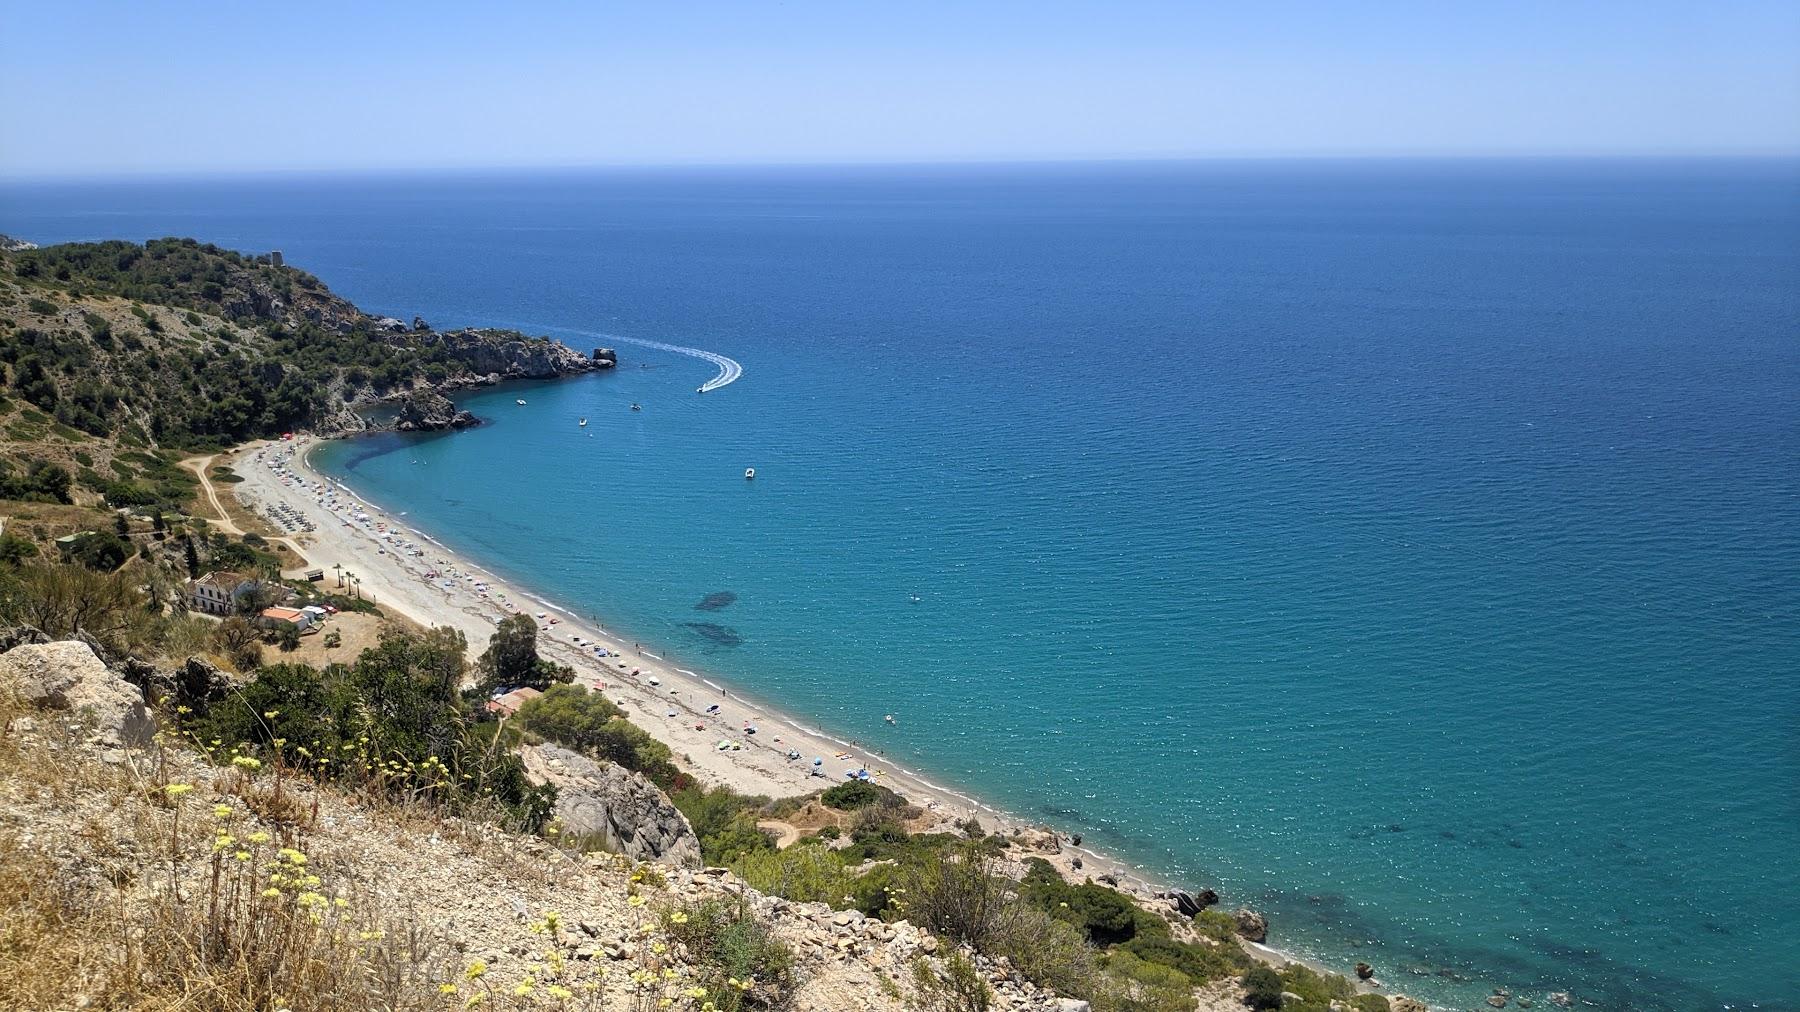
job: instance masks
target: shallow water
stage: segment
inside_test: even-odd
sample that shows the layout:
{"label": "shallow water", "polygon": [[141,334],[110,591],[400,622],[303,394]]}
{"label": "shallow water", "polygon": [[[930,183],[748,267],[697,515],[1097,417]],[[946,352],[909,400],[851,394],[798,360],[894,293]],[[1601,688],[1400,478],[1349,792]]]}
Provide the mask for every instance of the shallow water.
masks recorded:
{"label": "shallow water", "polygon": [[[277,248],[370,311],[437,322],[517,325],[621,351],[615,373],[462,399],[493,424],[445,438],[358,440],[316,458],[426,531],[657,650],[1016,811],[1049,820],[1150,869],[1270,911],[1278,943],[1344,965],[1364,958],[1397,988],[1467,1005],[1496,985],[1532,996],[1564,988],[1609,1008],[1800,1007],[1800,687],[1800,169],[1792,163],[1421,163],[723,172],[18,188],[0,189],[0,231],[40,240],[186,234],[248,250]],[[698,397],[717,364],[588,332],[714,351],[743,365],[742,379]]]}

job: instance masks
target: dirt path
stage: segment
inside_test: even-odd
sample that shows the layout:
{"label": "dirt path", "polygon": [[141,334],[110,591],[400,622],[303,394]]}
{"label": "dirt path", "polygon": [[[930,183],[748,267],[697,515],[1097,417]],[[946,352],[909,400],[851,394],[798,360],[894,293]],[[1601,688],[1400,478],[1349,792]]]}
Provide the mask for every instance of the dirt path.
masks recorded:
{"label": "dirt path", "polygon": [[220,500],[208,473],[217,455],[188,458],[180,462],[180,466],[195,472],[200,480],[203,497],[209,504],[217,519],[211,521],[226,533],[242,537],[245,532],[232,520]]}
{"label": "dirt path", "polygon": [[[218,488],[209,476],[218,454],[187,458],[178,465],[194,472],[200,480],[202,495],[217,519],[207,518],[209,522],[227,534],[241,537],[248,533],[257,533],[270,543],[284,546],[291,551],[301,564],[309,561],[306,552],[293,537],[247,531],[234,520],[220,497]],[[248,512],[253,519],[257,519],[253,512]],[[249,508],[240,503],[247,512]]]}
{"label": "dirt path", "polygon": [[756,823],[758,828],[776,834],[776,849],[785,849],[799,840],[802,834],[799,828],[789,823],[779,820],[760,820]]}

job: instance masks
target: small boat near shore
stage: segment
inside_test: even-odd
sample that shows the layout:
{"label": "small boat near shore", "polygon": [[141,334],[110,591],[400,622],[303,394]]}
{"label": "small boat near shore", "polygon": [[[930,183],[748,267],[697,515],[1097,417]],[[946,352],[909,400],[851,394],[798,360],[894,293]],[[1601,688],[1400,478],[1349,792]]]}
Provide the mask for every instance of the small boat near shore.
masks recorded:
{"label": "small boat near shore", "polygon": [[754,480],[756,474],[755,470],[752,466],[751,468],[745,468],[744,477],[747,480]]}
{"label": "small boat near shore", "polygon": [[640,404],[633,402],[630,406],[630,410],[635,412],[642,410]]}
{"label": "small boat near shore", "polygon": [[578,426],[584,428],[587,426],[588,422],[587,418],[584,417],[579,419]]}
{"label": "small boat near shore", "polygon": [[523,406],[527,403],[525,399],[519,398],[521,399],[516,399],[515,403],[518,405]]}

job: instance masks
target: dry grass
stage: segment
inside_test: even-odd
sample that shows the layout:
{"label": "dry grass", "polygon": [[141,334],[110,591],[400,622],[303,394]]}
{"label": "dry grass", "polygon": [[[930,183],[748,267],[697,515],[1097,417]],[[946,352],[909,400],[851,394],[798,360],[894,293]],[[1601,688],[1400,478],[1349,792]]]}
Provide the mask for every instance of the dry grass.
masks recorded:
{"label": "dry grass", "polygon": [[624,932],[635,952],[624,962],[573,958],[584,936],[571,937],[555,914],[546,912],[529,928],[542,940],[523,979],[496,980],[481,962],[457,954],[472,938],[453,945],[425,930],[413,912],[384,909],[375,886],[386,869],[360,866],[355,846],[340,838],[315,858],[307,849],[319,840],[321,799],[339,816],[359,811],[392,842],[437,835],[480,857],[496,876],[551,884],[581,872],[582,862],[474,820],[445,818],[433,805],[337,794],[299,774],[240,756],[236,765],[210,766],[188,750],[164,744],[105,760],[62,715],[35,712],[6,699],[0,702],[0,927],[0,1009],[130,1009],[148,1012],[455,1012],[466,1009],[713,1012],[741,1007],[753,984],[727,995],[697,993],[696,973],[680,961],[685,949],[656,915],[666,883],[659,868],[623,862],[615,874],[631,897]]}

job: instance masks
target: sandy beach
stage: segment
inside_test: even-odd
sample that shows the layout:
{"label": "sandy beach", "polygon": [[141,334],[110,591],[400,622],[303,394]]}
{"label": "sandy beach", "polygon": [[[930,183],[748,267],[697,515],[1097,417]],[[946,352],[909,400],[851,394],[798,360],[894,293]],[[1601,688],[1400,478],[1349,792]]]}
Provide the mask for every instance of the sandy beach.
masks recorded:
{"label": "sandy beach", "polygon": [[[600,691],[627,711],[629,719],[671,747],[679,765],[705,785],[725,785],[741,793],[779,797],[809,794],[845,780],[845,773],[865,768],[873,780],[926,811],[935,829],[974,817],[990,832],[1043,831],[1046,827],[1003,811],[772,708],[744,698],[707,673],[676,666],[617,630],[608,630],[475,564],[309,465],[307,455],[321,441],[299,435],[294,441],[263,441],[244,445],[219,458],[244,479],[230,486],[207,486],[216,495],[228,487],[243,506],[286,532],[285,541],[305,557],[305,568],[323,568],[327,584],[336,588],[337,567],[355,575],[362,595],[422,626],[452,626],[465,634],[472,659],[484,650],[498,621],[522,611],[538,620],[540,653],[576,670],[575,683]],[[1109,874],[1122,890],[1147,900],[1172,888],[1109,855],[1039,832],[1027,835],[1020,856],[1042,857],[1073,882]],[[1245,950],[1277,966],[1297,958],[1270,946],[1244,941]],[[271,518],[271,509],[288,508],[286,524]],[[1318,970],[1340,972],[1313,961],[1301,959]]]}
{"label": "sandy beach", "polygon": [[[990,832],[1027,828],[1027,823],[804,722],[731,692],[718,678],[665,661],[654,648],[584,619],[564,605],[541,598],[456,553],[312,467],[306,457],[320,442],[302,435],[293,441],[247,443],[223,458],[244,481],[229,487],[245,508],[264,517],[283,507],[312,527],[274,521],[312,568],[323,568],[327,585],[337,586],[337,567],[355,574],[362,595],[422,625],[456,627],[468,640],[472,657],[483,651],[498,621],[522,611],[538,620],[540,653],[576,670],[576,683],[601,692],[627,710],[629,719],[669,745],[682,765],[701,782],[772,797],[802,795],[845,781],[847,773],[866,768],[872,779],[930,813],[941,825],[976,817]],[[1107,855],[1071,846],[1063,840],[1057,865],[1083,864],[1073,875],[1110,873],[1135,892],[1163,889]]]}

